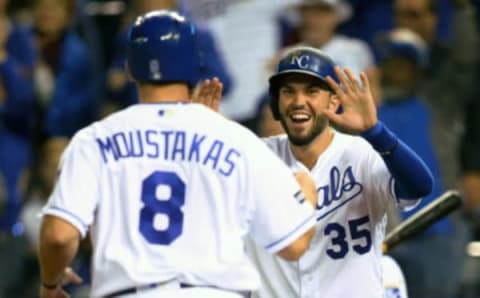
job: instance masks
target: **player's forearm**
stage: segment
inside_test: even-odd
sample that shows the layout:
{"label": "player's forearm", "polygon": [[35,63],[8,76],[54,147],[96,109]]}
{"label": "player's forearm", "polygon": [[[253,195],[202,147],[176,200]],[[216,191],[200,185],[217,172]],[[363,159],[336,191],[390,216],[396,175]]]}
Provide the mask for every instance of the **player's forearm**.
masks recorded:
{"label": "player's forearm", "polygon": [[299,259],[305,252],[308,248],[312,239],[315,234],[315,227],[312,227],[306,232],[296,240],[285,248],[276,253],[277,255],[288,261],[295,261]]}
{"label": "player's forearm", "polygon": [[71,227],[63,227],[49,220],[45,220],[42,224],[40,237],[39,258],[41,278],[42,283],[48,285],[55,285],[59,283],[65,269],[73,259],[78,249],[79,243],[79,236],[71,231]]}
{"label": "player's forearm", "polygon": [[395,180],[395,195],[400,198],[407,199],[414,199],[426,196],[432,191],[434,182],[432,174],[421,158],[399,139],[386,127],[380,122],[363,134],[363,136],[382,157],[387,167]]}
{"label": "player's forearm", "polygon": [[65,269],[70,263],[73,259],[76,253],[78,246],[78,242],[70,241],[72,242],[61,245],[57,243],[51,243],[48,241],[42,240],[40,246],[39,257],[41,273],[41,280],[43,284],[51,285],[55,285],[59,283],[61,279],[63,273]]}

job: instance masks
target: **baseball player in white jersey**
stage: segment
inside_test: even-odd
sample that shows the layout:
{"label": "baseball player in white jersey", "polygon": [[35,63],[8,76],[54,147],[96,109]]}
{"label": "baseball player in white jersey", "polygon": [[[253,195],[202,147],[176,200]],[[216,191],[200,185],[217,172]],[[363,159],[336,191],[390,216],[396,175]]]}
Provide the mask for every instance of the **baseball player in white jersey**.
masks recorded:
{"label": "baseball player in white jersey", "polygon": [[[423,161],[377,119],[375,103],[371,95],[367,77],[362,73],[362,88],[349,69],[343,72],[321,51],[308,47],[294,47],[285,53],[277,66],[277,72],[270,79],[270,107],[275,118],[280,121],[287,134],[264,139],[270,148],[295,172],[300,170],[309,172],[315,181],[318,193],[316,212],[317,230],[309,249],[298,261],[285,261],[265,253],[250,241],[248,249],[262,276],[262,287],[254,296],[263,298],[276,297],[369,298],[384,297],[385,292],[382,280],[382,254],[381,247],[385,231],[387,200],[394,200],[402,207],[412,206],[431,191],[434,179]],[[329,126],[329,122],[333,123],[338,131]]]}
{"label": "baseball player in white jersey", "polygon": [[68,297],[61,287],[62,275],[77,251],[79,240],[90,232],[94,247],[91,297],[246,297],[260,286],[260,277],[245,252],[244,238],[248,233],[259,246],[288,260],[297,260],[306,249],[314,234],[315,216],[313,208],[305,198],[290,170],[268,147],[249,131],[199,104],[189,102],[190,91],[196,80],[194,46],[194,28],[185,17],[170,11],[154,11],[139,17],[130,29],[127,50],[127,64],[132,77],[136,80],[141,103],[114,114],[79,131],[73,138],[62,156],[60,171],[55,188],[44,209],[39,254],[42,284],[40,297]]}
{"label": "baseball player in white jersey", "polygon": [[[289,262],[266,254],[255,245],[249,245],[251,254],[261,273],[263,285],[257,297],[286,297],[367,298],[384,297],[381,264],[382,254],[381,247],[385,231],[387,200],[395,200],[402,206],[414,205],[423,196],[427,195],[432,189],[433,179],[428,169],[417,155],[413,152],[381,123],[377,120],[375,104],[370,92],[368,80],[364,73],[361,74],[362,87],[347,68],[344,73],[334,65],[331,59],[319,50],[307,47],[296,47],[285,53],[277,66],[277,72],[270,79],[271,106],[274,117],[281,122],[287,134],[264,139],[270,148],[294,171],[308,171],[315,181],[318,193],[316,213],[317,229],[309,249],[298,261]],[[350,134],[341,133],[329,126],[330,121],[339,129]],[[338,111],[340,104],[343,111]]]}

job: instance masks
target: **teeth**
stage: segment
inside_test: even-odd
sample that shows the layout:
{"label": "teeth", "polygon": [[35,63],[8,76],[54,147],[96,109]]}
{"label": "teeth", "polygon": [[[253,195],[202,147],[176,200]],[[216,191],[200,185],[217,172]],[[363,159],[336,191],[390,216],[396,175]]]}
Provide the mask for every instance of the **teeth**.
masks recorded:
{"label": "teeth", "polygon": [[291,115],[291,118],[294,120],[308,120],[310,117],[308,115],[302,114],[293,114],[295,115]]}

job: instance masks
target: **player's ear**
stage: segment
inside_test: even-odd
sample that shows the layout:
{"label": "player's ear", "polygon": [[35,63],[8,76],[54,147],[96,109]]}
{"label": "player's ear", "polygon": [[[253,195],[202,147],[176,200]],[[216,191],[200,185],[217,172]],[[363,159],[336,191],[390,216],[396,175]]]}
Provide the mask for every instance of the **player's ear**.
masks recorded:
{"label": "player's ear", "polygon": [[125,71],[127,75],[127,77],[130,83],[131,82],[135,82],[135,81],[132,75],[128,64],[126,60],[124,64]]}

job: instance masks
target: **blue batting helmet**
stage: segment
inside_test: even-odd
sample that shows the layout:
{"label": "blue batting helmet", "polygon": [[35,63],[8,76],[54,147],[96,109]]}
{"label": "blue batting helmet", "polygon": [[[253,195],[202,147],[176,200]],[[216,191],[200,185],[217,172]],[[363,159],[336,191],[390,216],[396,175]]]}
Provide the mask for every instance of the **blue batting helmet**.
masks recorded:
{"label": "blue batting helmet", "polygon": [[[277,121],[279,118],[279,107],[278,109],[279,91],[283,78],[290,74],[305,74],[314,77],[318,79],[326,84],[326,79],[328,75],[338,83],[338,79],[334,70],[335,64],[331,58],[323,52],[315,48],[303,46],[298,46],[290,49],[283,55],[276,67],[276,73],[269,78],[270,106],[274,117]],[[327,85],[330,91],[334,92],[331,88]]]}
{"label": "blue batting helmet", "polygon": [[185,17],[174,11],[164,10],[160,10],[147,13],[138,17],[130,28],[128,33],[127,50],[127,63],[134,80],[142,82],[164,83],[173,82],[184,82],[188,83],[190,87],[194,87],[197,81],[199,74],[199,63],[197,57],[195,42],[195,28],[192,22]]}

